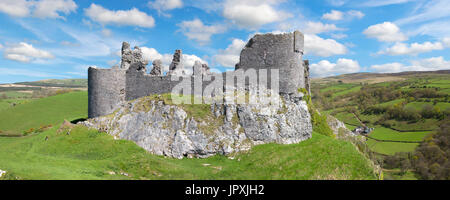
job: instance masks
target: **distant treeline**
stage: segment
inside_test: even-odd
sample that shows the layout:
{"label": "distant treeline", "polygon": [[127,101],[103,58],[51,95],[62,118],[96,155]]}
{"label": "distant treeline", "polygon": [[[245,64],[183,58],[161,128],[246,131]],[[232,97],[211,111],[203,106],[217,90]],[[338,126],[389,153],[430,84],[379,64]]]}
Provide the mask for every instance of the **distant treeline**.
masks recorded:
{"label": "distant treeline", "polygon": [[403,173],[412,169],[422,178],[428,180],[450,180],[450,120],[447,118],[440,126],[436,133],[428,135],[415,151],[416,152],[402,153],[396,153],[395,155],[386,157],[384,161],[384,167],[389,169],[400,168]]}
{"label": "distant treeline", "polygon": [[33,91],[37,90],[41,90],[43,88],[39,87],[0,87],[0,92],[15,91],[33,90]]}
{"label": "distant treeline", "polygon": [[87,87],[87,85],[83,84],[76,85],[64,84],[49,83],[41,82],[19,82],[14,84],[27,85],[31,86],[46,87],[57,87],[70,88],[74,88]]}

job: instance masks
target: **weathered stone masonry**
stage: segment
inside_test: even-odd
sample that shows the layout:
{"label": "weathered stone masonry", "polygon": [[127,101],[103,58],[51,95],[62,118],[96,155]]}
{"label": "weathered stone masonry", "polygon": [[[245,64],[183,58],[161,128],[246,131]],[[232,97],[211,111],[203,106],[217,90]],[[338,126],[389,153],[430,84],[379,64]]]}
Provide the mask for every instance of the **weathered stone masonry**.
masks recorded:
{"label": "weathered stone masonry", "polygon": [[[89,98],[88,115],[91,118],[110,114],[116,110],[123,101],[132,100],[137,98],[154,94],[162,94],[172,92],[173,88],[181,83],[190,83],[194,93],[194,81],[200,81],[204,89],[213,82],[217,76],[222,76],[224,81],[227,73],[217,74],[213,74],[209,72],[209,67],[205,64],[198,62],[193,66],[193,76],[186,76],[180,62],[181,54],[181,50],[176,50],[174,56],[168,75],[164,76],[162,73],[161,60],[153,60],[153,70],[148,75],[146,67],[148,63],[143,59],[141,50],[136,46],[132,51],[129,44],[124,42],[122,49],[122,60],[120,68],[114,69],[101,69],[89,67],[88,72],[88,94]],[[263,69],[267,69],[268,74],[268,78],[267,82],[270,83],[270,69],[279,69],[279,94],[297,97],[303,95],[298,92],[298,88],[306,88],[309,92],[309,71],[308,62],[302,60],[304,45],[304,37],[301,32],[296,31],[292,33],[256,35],[250,40],[242,51],[240,57],[240,61],[236,66],[236,70]],[[223,84],[213,87],[221,87],[225,88]],[[192,79],[189,81],[182,81],[186,79]]]}

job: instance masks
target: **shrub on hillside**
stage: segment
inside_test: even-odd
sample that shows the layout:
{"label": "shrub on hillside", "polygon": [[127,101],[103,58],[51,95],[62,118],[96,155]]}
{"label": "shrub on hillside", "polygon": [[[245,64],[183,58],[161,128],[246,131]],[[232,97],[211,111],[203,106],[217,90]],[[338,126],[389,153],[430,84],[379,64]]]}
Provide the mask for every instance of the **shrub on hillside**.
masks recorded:
{"label": "shrub on hillside", "polygon": [[424,140],[416,150],[412,159],[412,163],[417,172],[422,178],[430,180],[450,180],[450,119],[448,118],[442,123],[439,129],[436,134],[432,135]]}

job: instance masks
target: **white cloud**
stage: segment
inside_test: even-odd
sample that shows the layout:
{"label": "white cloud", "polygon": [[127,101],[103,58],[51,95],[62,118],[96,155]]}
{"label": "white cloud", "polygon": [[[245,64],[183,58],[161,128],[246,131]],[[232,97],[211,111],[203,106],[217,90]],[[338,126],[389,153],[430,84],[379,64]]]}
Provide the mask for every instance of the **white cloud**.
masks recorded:
{"label": "white cloud", "polygon": [[31,2],[29,2],[25,0],[3,0],[1,1],[0,2],[0,12],[2,12],[14,17],[25,17],[29,15],[30,11]]}
{"label": "white cloud", "polygon": [[107,28],[103,29],[102,28],[102,32],[101,30],[102,35],[106,37],[110,37],[112,35],[112,31],[109,29],[105,29]]}
{"label": "white cloud", "polygon": [[210,26],[204,25],[202,21],[198,19],[193,19],[195,20],[187,21],[183,21],[179,24],[178,25],[181,29],[184,35],[188,37],[188,39],[197,41],[198,42],[202,45],[208,43],[210,40],[212,35],[220,33],[223,33],[226,29],[226,27],[222,25],[212,25]]}
{"label": "white cloud", "polygon": [[421,24],[420,26],[412,26],[412,29],[409,29],[408,34],[411,35],[428,35],[437,38],[446,37],[450,37],[450,21],[448,20],[436,20],[438,21],[433,21],[435,22]]}
{"label": "white cloud", "polygon": [[240,54],[246,43],[242,40],[238,39],[233,39],[232,43],[225,49],[223,50],[219,50],[219,53],[213,57],[214,61],[216,62],[220,65],[224,67],[231,67],[231,68],[235,67],[235,64],[239,62],[240,56]]}
{"label": "white cloud", "polygon": [[407,36],[404,35],[396,25],[390,22],[384,22],[384,23],[373,25],[369,27],[363,32],[367,37],[371,38],[375,38],[379,41],[388,42],[396,42],[403,41],[407,40]]}
{"label": "white cloud", "polygon": [[182,0],[157,0],[153,1],[149,1],[148,4],[149,7],[158,11],[158,13],[162,14],[165,16],[171,16],[169,15],[164,13],[164,11],[173,10],[171,9],[181,8],[183,7],[183,3]]}
{"label": "white cloud", "polygon": [[65,18],[59,14],[61,13],[68,14],[75,11],[78,7],[76,3],[72,0],[42,0],[38,1],[16,0],[2,0],[0,3],[0,12],[3,12],[11,16],[16,17],[25,17],[29,16],[32,11],[34,17],[43,18],[60,18],[64,19]]}
{"label": "white cloud", "polygon": [[378,72],[386,73],[387,72],[397,72],[406,71],[405,68],[405,66],[403,64],[395,62],[396,63],[390,63],[379,65],[373,65],[370,67],[373,71]]}
{"label": "white cloud", "polygon": [[44,18],[63,18],[65,17],[60,16],[58,12],[61,12],[67,15],[68,14],[75,11],[78,7],[76,3],[72,0],[43,0],[35,2],[35,9],[33,13],[35,17]]}
{"label": "white cloud", "polygon": [[85,9],[85,15],[89,17],[92,20],[98,22],[102,24],[109,24],[122,25],[137,26],[146,28],[150,28],[155,25],[155,21],[153,17],[148,15],[144,12],[140,11],[136,8],[133,8],[129,10],[119,10],[115,11],[106,9],[101,6],[92,3],[90,7]]}
{"label": "white cloud", "polygon": [[355,10],[351,10],[347,12],[347,16],[348,15],[352,17],[355,17],[359,19],[363,18],[365,15],[365,14],[360,11]]}
{"label": "white cloud", "polygon": [[291,14],[284,11],[278,10],[274,7],[285,0],[228,0],[224,3],[223,16],[226,18],[231,20],[241,28],[251,29],[255,29],[263,25],[275,22],[281,21],[292,16]]}
{"label": "white cloud", "polygon": [[405,3],[413,1],[417,1],[415,0],[368,0],[363,3],[362,6],[371,7],[377,7],[390,5],[399,4]]}
{"label": "white cloud", "polygon": [[329,13],[327,13],[323,14],[322,19],[329,20],[337,21],[345,19],[357,18],[360,19],[364,17],[366,15],[360,11],[354,10],[352,10],[345,12],[334,10],[333,10]]}
{"label": "white cloud", "polygon": [[411,63],[413,67],[414,65],[415,70],[419,71],[438,70],[450,69],[450,61],[444,60],[445,59],[441,56],[439,57],[433,57],[426,59],[419,60],[413,61]]}
{"label": "white cloud", "polygon": [[345,5],[343,4],[347,3],[348,0],[327,0],[328,2],[329,3],[333,6],[338,6],[336,7],[340,6]]}
{"label": "white cloud", "polygon": [[417,60],[411,61],[411,65],[405,65],[401,63],[390,63],[379,65],[373,65],[369,68],[376,72],[387,73],[392,73],[406,71],[428,71],[441,70],[450,69],[450,61],[445,60],[442,56],[438,57],[434,57],[426,59]]}
{"label": "white cloud", "polygon": [[110,66],[113,66],[119,63],[118,62],[117,60],[109,60],[108,62],[107,60],[107,64]]}
{"label": "white cloud", "polygon": [[29,62],[35,59],[43,58],[44,59],[51,59],[55,57],[49,52],[42,50],[37,49],[35,48],[30,44],[24,43],[26,42],[20,42],[22,43],[8,47],[4,50],[4,58],[21,62]]}
{"label": "white cloud", "polygon": [[339,33],[337,34],[331,34],[331,38],[332,37],[336,39],[342,39],[347,37],[347,35],[345,34]]}
{"label": "white cloud", "polygon": [[400,43],[397,43],[393,46],[383,51],[380,51],[379,54],[398,55],[417,55],[421,53],[428,52],[435,50],[440,50],[444,49],[444,47],[441,42],[437,42],[433,43],[429,42],[425,42],[421,44],[419,43],[413,43],[408,46],[408,44],[402,43],[398,42]]}
{"label": "white cloud", "polygon": [[337,21],[338,20],[342,20],[344,16],[344,13],[340,11],[334,10],[333,10],[329,13],[325,13],[322,17],[322,19],[331,20]]}
{"label": "white cloud", "polygon": [[354,73],[359,72],[360,68],[360,66],[358,62],[350,59],[341,58],[339,59],[338,59],[337,63],[332,63],[327,60],[323,60],[318,63],[311,64],[310,67],[311,75],[315,77],[320,77],[331,76],[341,74],[350,73]]}
{"label": "white cloud", "polygon": [[306,55],[310,55],[310,54],[319,56],[323,57],[327,57],[335,55],[339,55],[346,54],[348,50],[347,49],[344,45],[332,39],[324,39],[316,35],[305,34],[305,53]]}
{"label": "white cloud", "polygon": [[311,22],[311,21],[307,23],[305,29],[304,28],[304,33],[313,34],[317,34],[326,32],[339,31],[344,30],[344,29],[336,27],[336,25],[332,24],[324,24],[320,22]]}
{"label": "white cloud", "polygon": [[81,59],[89,59],[95,57],[111,56],[119,50],[123,41],[129,41],[135,45],[141,45],[136,40],[136,38],[132,38],[126,37],[119,35],[112,35],[109,37],[105,37],[101,32],[95,31],[91,31],[88,29],[79,29],[72,26],[60,25],[60,30],[70,38],[66,39],[70,41],[69,45],[62,45],[51,49],[54,54],[59,57],[65,57]]}
{"label": "white cloud", "polygon": [[[173,58],[173,54],[160,54],[156,49],[152,48],[144,47],[140,47],[142,51],[143,55],[143,58],[150,62],[149,63],[148,68],[150,69],[152,68],[152,64],[151,62],[157,59],[161,59],[163,67],[163,71],[168,71]],[[189,54],[182,54],[182,61],[184,68],[187,72],[190,72],[196,60],[206,64],[207,64],[207,62],[199,57],[195,55]]]}
{"label": "white cloud", "polygon": [[420,4],[419,5],[409,17],[403,18],[396,21],[396,23],[401,25],[406,24],[412,24],[419,23],[432,20],[436,20],[441,19],[445,17],[449,17],[450,15],[450,10],[449,1],[447,0],[435,0],[431,1],[427,1],[426,3]]}
{"label": "white cloud", "polygon": [[450,37],[447,37],[443,39],[443,44],[446,46],[444,47],[450,48]]}

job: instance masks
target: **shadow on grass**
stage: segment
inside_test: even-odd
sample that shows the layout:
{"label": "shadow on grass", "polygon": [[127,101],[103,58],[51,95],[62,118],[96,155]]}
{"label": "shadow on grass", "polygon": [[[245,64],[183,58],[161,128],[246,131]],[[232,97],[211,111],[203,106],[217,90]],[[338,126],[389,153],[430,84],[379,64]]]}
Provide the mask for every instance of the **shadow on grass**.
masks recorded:
{"label": "shadow on grass", "polygon": [[89,118],[80,118],[78,119],[77,119],[70,121],[72,124],[77,124],[78,122],[82,122],[87,120]]}

